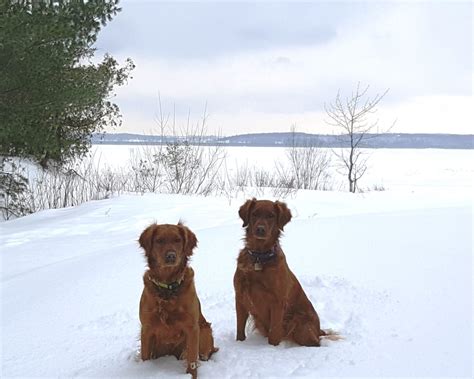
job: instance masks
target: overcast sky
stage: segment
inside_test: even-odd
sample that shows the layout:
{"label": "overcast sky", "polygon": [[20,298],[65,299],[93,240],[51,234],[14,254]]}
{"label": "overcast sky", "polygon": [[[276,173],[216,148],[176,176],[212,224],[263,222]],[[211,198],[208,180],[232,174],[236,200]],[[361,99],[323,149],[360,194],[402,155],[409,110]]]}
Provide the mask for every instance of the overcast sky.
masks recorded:
{"label": "overcast sky", "polygon": [[149,133],[156,129],[159,95],[165,115],[175,111],[178,124],[185,124],[189,111],[192,122],[198,122],[206,106],[209,116],[207,126],[210,133],[218,131],[225,135],[252,132],[288,131],[295,124],[299,132],[330,133],[336,131],[325,124],[324,104],[333,101],[339,88],[342,95],[349,95],[358,83],[371,86],[367,94],[372,96],[391,88],[381,104],[377,115],[381,128],[397,119],[393,132],[473,133],[472,87],[473,73],[472,27],[473,7],[472,2],[438,1],[423,2],[349,1],[272,2],[266,1],[200,2],[121,0],[122,11],[100,34],[97,45],[99,56],[108,52],[120,60],[131,57],[137,66],[128,85],[118,90],[116,100],[123,113],[123,126],[114,132]]}

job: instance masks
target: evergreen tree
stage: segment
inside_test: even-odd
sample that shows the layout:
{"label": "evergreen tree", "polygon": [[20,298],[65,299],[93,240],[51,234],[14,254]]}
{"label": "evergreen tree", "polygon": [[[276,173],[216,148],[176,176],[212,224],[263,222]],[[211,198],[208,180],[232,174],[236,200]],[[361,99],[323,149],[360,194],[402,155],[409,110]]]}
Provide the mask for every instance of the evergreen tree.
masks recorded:
{"label": "evergreen tree", "polygon": [[93,46],[102,27],[120,11],[117,0],[0,0],[0,154],[6,156],[18,156],[32,158],[45,166],[52,161],[62,164],[69,159],[82,156],[89,150],[91,133],[102,130],[106,125],[120,125],[119,107],[110,100],[115,86],[124,84],[134,66],[129,58],[122,68],[111,55],[105,55],[99,63],[92,62],[95,50]]}

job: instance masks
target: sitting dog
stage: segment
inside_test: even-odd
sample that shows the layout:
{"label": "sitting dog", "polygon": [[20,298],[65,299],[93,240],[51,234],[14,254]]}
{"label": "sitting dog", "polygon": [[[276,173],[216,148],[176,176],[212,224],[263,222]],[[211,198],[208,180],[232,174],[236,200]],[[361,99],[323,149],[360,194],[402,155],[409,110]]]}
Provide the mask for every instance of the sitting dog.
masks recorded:
{"label": "sitting dog", "polygon": [[139,313],[141,324],[141,359],[148,360],[167,355],[174,355],[177,359],[187,359],[187,373],[191,374],[193,378],[197,378],[197,359],[206,360],[219,349],[214,346],[211,326],[202,315],[200,303],[195,290],[193,269],[188,266],[188,260],[197,244],[196,235],[179,222],[177,225],[162,225],[152,224],[143,231],[139,239],[140,246],[144,249],[149,269],[145,273],[143,278],[144,288],[140,302]]}
{"label": "sitting dog", "polygon": [[327,335],[320,327],[320,321],[317,313],[308,299],[296,277],[288,267],[285,256],[279,243],[280,234],[284,227],[292,218],[291,213],[284,202],[263,200],[258,201],[254,198],[245,202],[239,209],[239,215],[243,222],[243,227],[246,227],[245,246],[240,252],[237,261],[237,267],[234,278],[237,326],[237,340],[242,341],[246,339],[245,327],[249,314],[253,317],[256,329],[264,336],[268,338],[268,342],[273,345],[277,345],[284,339],[293,341],[300,345],[307,346],[320,346],[320,337]]}

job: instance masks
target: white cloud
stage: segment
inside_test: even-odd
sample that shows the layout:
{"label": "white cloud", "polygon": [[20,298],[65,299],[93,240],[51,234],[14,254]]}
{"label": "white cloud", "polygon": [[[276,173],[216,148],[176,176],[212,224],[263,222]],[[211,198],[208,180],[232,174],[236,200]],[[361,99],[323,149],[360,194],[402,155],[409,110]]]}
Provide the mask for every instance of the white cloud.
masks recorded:
{"label": "white cloud", "polygon": [[470,134],[474,133],[473,127],[474,123],[472,100],[472,96],[425,96],[412,99],[396,105],[380,108],[380,116],[387,120],[398,119],[393,131],[395,132],[418,133],[416,132],[429,133]]}

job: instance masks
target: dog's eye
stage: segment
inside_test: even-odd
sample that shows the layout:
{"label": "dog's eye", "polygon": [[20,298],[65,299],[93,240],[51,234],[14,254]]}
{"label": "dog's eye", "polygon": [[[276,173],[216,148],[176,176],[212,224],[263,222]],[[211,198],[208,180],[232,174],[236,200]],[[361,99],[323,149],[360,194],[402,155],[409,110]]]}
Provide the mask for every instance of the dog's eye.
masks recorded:
{"label": "dog's eye", "polygon": [[166,241],[162,238],[158,238],[157,240],[156,238],[156,243],[161,244],[162,244]]}
{"label": "dog's eye", "polygon": [[266,215],[266,218],[271,219],[275,217],[275,214],[270,214]]}
{"label": "dog's eye", "polygon": [[182,241],[178,238],[177,238],[173,241],[176,243],[180,243]]}

